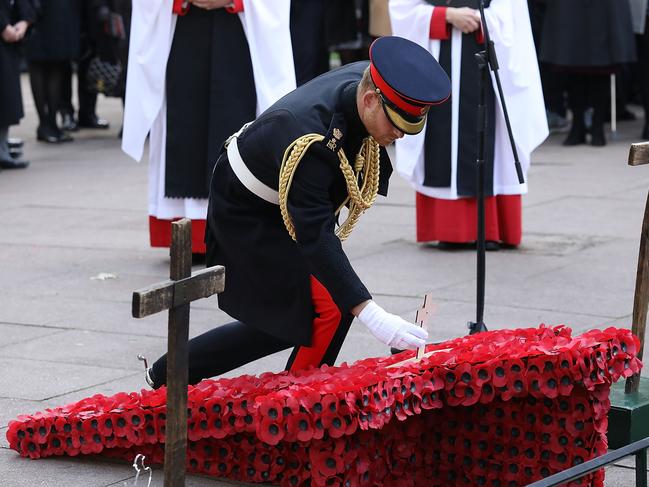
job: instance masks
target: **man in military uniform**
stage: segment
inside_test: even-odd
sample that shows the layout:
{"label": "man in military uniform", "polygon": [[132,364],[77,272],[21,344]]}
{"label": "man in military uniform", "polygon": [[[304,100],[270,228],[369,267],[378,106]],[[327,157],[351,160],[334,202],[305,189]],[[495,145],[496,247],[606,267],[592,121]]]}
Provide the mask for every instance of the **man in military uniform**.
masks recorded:
{"label": "man in military uniform", "polygon": [[[421,132],[429,108],[446,100],[450,94],[450,80],[429,52],[404,38],[384,37],[375,41],[370,50],[370,62],[354,63],[322,75],[283,97],[253,122],[228,139],[216,165],[211,182],[206,239],[208,265],[225,265],[228,277],[224,292],[219,295],[219,307],[237,320],[192,339],[189,344],[189,382],[193,384],[281,350],[294,347],[286,369],[294,370],[334,363],[354,316],[382,342],[405,350],[423,346],[427,337],[425,330],[383,310],[373,299],[351,266],[341,244],[360,214],[372,204],[377,193],[386,196],[391,165],[384,147],[405,135]],[[166,383],[166,357],[162,356],[147,372],[147,381],[155,389]],[[340,208],[348,206],[348,219],[336,229]]]}

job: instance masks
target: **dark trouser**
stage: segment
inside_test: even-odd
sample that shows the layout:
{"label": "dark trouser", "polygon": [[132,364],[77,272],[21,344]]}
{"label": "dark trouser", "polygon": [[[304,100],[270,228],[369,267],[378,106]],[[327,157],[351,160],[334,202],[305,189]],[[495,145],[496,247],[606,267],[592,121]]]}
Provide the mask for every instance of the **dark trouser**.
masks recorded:
{"label": "dark trouser", "polygon": [[[87,89],[87,73],[91,58],[91,56],[86,56],[78,61],[77,76],[77,91],[79,104],[78,119],[86,122],[91,121],[96,112],[97,94]],[[75,111],[72,103],[72,90],[73,76],[72,63],[68,63],[65,69],[60,110],[73,116]]]}
{"label": "dark trouser", "polygon": [[[262,332],[251,326],[235,321],[209,331],[190,340],[189,345],[189,384],[195,384],[206,378],[214,377],[261,358],[292,347],[292,344]],[[323,286],[312,277],[311,283],[314,306],[317,315],[313,323],[312,345],[308,347],[304,346],[295,347],[286,365],[286,370],[300,370],[311,366],[318,367],[325,364],[333,366],[353,319],[352,314],[342,315]],[[167,375],[166,370],[167,362],[165,354],[153,364],[151,373],[156,388],[166,384]]]}
{"label": "dark trouser", "polygon": [[53,132],[59,132],[56,121],[56,113],[61,104],[66,67],[70,63],[67,61],[30,61],[29,66],[30,83],[36,108],[38,112],[40,127]]}

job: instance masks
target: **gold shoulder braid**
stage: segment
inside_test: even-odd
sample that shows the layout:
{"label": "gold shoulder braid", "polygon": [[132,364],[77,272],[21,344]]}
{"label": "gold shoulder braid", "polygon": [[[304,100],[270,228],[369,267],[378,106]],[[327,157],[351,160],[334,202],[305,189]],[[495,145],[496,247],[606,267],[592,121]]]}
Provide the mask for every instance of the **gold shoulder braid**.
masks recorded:
{"label": "gold shoulder braid", "polygon": [[[379,184],[379,159],[380,155],[379,144],[369,135],[363,141],[359,152],[356,156],[355,164],[353,170],[342,148],[337,152],[340,162],[340,166],[346,181],[348,196],[335,212],[337,216],[343,207],[350,201],[348,216],[335,233],[342,242],[349,236],[354,226],[363,212],[372,206],[376,198]],[[313,133],[302,136],[289,145],[284,154],[279,175],[279,203],[283,221],[292,239],[296,241],[295,229],[287,207],[289,190],[297,167],[306,152],[311,145],[324,139],[322,135]],[[359,177],[362,183],[359,188]]]}

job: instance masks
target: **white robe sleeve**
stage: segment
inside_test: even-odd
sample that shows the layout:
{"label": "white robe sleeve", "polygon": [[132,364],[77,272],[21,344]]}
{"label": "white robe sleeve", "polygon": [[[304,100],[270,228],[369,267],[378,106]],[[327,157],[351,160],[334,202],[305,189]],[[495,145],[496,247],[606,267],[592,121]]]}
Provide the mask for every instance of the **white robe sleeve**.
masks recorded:
{"label": "white robe sleeve", "polygon": [[[492,0],[490,7],[484,11],[491,38],[494,42],[499,64],[499,75],[517,149],[524,174],[526,174],[530,163],[531,152],[543,142],[549,134],[541,82],[529,17],[527,2],[523,0]],[[496,91],[496,97],[499,109],[496,113],[496,139],[494,176],[494,194],[517,194],[526,192],[527,185],[519,185],[515,170],[501,102]],[[496,81],[493,72],[491,74],[494,88],[496,88]]]}
{"label": "white robe sleeve", "polygon": [[146,137],[162,107],[165,94],[165,73],[175,27],[176,17],[172,12],[173,4],[172,0],[133,0],[125,100],[122,150],[137,161],[141,160]]}
{"label": "white robe sleeve", "polygon": [[247,39],[252,63],[257,99],[257,115],[263,112],[276,101],[283,96],[296,88],[296,78],[293,60],[292,45],[290,31],[290,0],[244,0],[244,11],[239,14]]}
{"label": "white robe sleeve", "polygon": [[[388,4],[392,31],[393,35],[405,38],[414,42],[432,53],[437,60],[439,56],[440,41],[429,39],[430,23],[434,7],[422,0],[391,0]],[[425,128],[419,134],[406,136],[395,143],[395,156],[393,162],[397,172],[406,180],[416,186],[418,177],[416,173],[417,166],[423,164],[424,156]]]}

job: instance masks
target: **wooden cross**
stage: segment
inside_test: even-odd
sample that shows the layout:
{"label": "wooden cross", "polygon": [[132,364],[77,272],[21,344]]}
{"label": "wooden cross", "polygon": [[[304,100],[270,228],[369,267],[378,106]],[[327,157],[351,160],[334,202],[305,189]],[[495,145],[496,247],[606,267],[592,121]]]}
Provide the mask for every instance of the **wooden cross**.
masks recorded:
{"label": "wooden cross", "polygon": [[[425,329],[426,322],[430,316],[435,310],[435,306],[432,301],[432,293],[427,293],[424,297],[424,301],[422,307],[417,310],[415,321],[419,326]],[[418,348],[416,356],[417,360],[423,358],[425,350],[425,345]]]}
{"label": "wooden cross", "polygon": [[[415,321],[420,327],[425,328],[426,322],[436,309],[432,299],[432,293],[427,293],[424,297],[424,301],[422,307],[417,310]],[[416,356],[387,366],[387,368],[395,368],[409,363],[418,361],[425,357],[427,357],[439,352],[450,350],[448,349],[437,350],[425,353],[425,345],[418,348]]]}
{"label": "wooden cross", "polygon": [[170,252],[170,280],[158,283],[146,288],[134,292],[132,302],[132,315],[137,319],[168,309],[167,398],[164,470],[164,487],[185,487],[187,430],[188,345],[190,302],[224,291],[225,271],[224,266],[215,266],[191,274],[191,220],[183,219],[172,223],[172,240]]}
{"label": "wooden cross", "polygon": [[[640,346],[637,357],[642,360],[647,316],[647,311],[649,303],[649,194],[648,194],[641,231],[639,252],[632,319],[632,332],[640,339]],[[649,142],[632,144],[630,149],[628,163],[631,166],[635,166],[649,164]],[[637,374],[627,378],[625,386],[625,394],[635,393],[638,389],[641,375]]]}

